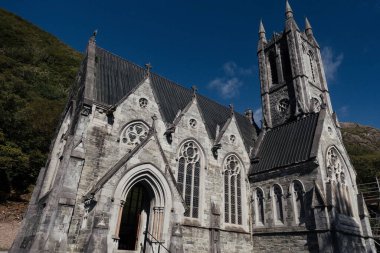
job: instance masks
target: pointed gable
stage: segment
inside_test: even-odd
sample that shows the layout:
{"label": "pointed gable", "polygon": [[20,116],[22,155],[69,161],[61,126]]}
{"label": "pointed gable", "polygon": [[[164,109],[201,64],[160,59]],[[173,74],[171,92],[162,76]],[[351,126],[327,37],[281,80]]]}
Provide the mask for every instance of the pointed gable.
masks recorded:
{"label": "pointed gable", "polygon": [[[95,102],[106,105],[115,105],[128,94],[132,92],[137,85],[144,79],[145,73],[145,69],[139,66],[111,53],[106,50],[96,46],[95,69]],[[190,90],[154,73],[151,73],[152,88],[159,104],[159,108],[166,123],[172,123],[176,116],[179,110],[183,110],[188,105],[194,93]],[[197,95],[200,110],[205,121],[206,127],[212,140],[216,138],[216,129],[219,124],[221,128],[230,117],[230,109],[207,98],[201,95]],[[251,124],[245,116],[235,112],[236,119],[247,149],[253,146],[254,141],[257,137],[257,126]]]}

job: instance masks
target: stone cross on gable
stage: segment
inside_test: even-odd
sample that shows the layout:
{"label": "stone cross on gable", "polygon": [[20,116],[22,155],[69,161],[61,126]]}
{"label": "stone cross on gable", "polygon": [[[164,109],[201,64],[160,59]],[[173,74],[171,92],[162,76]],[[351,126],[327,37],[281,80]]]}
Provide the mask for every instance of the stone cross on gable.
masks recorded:
{"label": "stone cross on gable", "polygon": [[145,77],[146,75],[146,77],[150,77],[151,71],[152,66],[151,63],[147,63],[146,65],[145,63],[146,71]]}
{"label": "stone cross on gable", "polygon": [[191,88],[193,92],[193,96],[195,96],[198,90],[197,86],[193,85],[192,87],[191,85]]}

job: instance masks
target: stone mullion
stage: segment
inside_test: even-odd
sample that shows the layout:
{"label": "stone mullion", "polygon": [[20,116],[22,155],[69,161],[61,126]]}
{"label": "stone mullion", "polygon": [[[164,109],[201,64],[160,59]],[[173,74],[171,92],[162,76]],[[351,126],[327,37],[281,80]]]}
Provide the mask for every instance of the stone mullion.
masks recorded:
{"label": "stone mullion", "polygon": [[237,184],[238,176],[237,174],[233,175],[235,176],[235,180],[234,184],[235,189],[235,193],[233,197],[235,200],[235,220],[234,224],[238,224],[238,209],[239,211],[237,197],[238,193],[238,189]]}
{"label": "stone mullion", "polygon": [[121,199],[120,204],[118,216],[116,227],[115,233],[115,237],[118,238],[119,238],[119,235],[121,223],[122,215],[125,202],[126,201],[122,200]]}
{"label": "stone mullion", "polygon": [[191,164],[191,171],[192,169],[191,174],[192,175],[191,182],[191,186],[190,184],[191,188],[190,201],[190,217],[193,217],[193,204],[194,204],[193,202],[194,198],[193,200],[194,194],[194,187],[195,171],[194,167],[195,163]]}

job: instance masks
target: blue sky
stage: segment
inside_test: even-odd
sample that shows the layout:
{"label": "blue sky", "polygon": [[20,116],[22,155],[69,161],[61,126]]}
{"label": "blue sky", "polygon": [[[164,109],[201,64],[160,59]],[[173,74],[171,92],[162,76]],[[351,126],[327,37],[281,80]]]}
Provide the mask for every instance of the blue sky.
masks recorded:
{"label": "blue sky", "polygon": [[[56,1],[40,0],[0,0],[0,6],[24,18],[56,36],[65,43],[82,52],[93,30],[98,29],[97,44],[104,48],[141,65],[150,62],[154,71],[176,82],[188,87],[196,84],[200,93],[210,97],[225,105],[233,103],[236,109],[241,112],[248,108],[253,108],[259,115],[260,103],[256,50],[259,21],[262,17],[269,38],[273,31],[283,31],[285,0],[229,0],[210,1],[202,0],[124,1],[74,0]],[[303,29],[305,15],[309,18],[315,35],[321,47],[328,75],[328,81],[333,107],[341,121],[351,121],[380,128],[380,5],[380,0],[290,0],[299,27]]]}

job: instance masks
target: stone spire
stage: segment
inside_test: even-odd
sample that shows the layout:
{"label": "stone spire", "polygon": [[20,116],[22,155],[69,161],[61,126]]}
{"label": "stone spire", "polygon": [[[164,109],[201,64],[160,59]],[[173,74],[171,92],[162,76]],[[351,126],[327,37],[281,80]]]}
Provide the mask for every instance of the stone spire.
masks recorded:
{"label": "stone spire", "polygon": [[97,30],[95,30],[89,40],[87,47],[86,53],[86,57],[87,59],[85,68],[86,68],[85,84],[84,97],[85,103],[91,106],[95,98],[95,60],[96,44],[96,40]]}
{"label": "stone spire", "polygon": [[312,26],[311,26],[309,21],[307,17],[305,17],[305,33],[307,36],[309,40],[310,41],[314,44],[312,45],[319,47],[319,46],[315,38],[313,33]]}
{"label": "stone spire", "polygon": [[262,20],[260,20],[259,31],[259,36],[260,40],[266,43],[267,42],[265,32],[266,34]]}
{"label": "stone spire", "polygon": [[286,2],[286,10],[285,14],[287,19],[292,18],[293,18],[293,11],[288,1],[288,0]]}
{"label": "stone spire", "polygon": [[294,18],[293,11],[288,1],[288,0],[286,2],[286,9],[285,13],[286,19],[286,23],[285,30],[288,31],[294,29],[292,30],[297,30],[299,31],[298,25],[296,23]]}
{"label": "stone spire", "polygon": [[305,17],[305,31],[306,35],[312,35],[313,33],[312,28],[309,21],[307,17]]}

